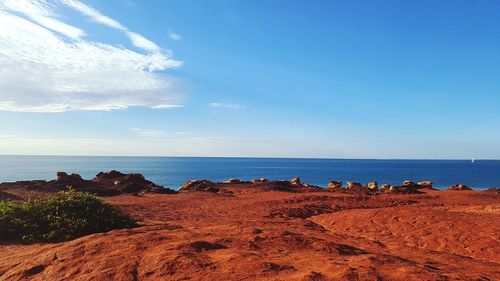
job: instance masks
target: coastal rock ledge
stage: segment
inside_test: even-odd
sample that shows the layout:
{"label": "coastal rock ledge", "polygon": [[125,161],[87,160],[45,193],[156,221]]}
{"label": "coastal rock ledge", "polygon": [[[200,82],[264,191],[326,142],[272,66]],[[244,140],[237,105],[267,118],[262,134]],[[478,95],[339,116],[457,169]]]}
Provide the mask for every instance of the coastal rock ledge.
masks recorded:
{"label": "coastal rock ledge", "polygon": [[112,196],[124,194],[138,194],[147,192],[167,194],[177,193],[176,191],[156,184],[144,178],[143,174],[134,173],[126,174],[113,170],[109,172],[100,172],[92,180],[86,180],[77,174],[68,174],[65,172],[57,172],[57,179],[51,181],[39,180],[8,182],[0,183],[0,190],[16,190],[22,192],[55,192],[72,188],[77,191],[88,192],[102,196]]}

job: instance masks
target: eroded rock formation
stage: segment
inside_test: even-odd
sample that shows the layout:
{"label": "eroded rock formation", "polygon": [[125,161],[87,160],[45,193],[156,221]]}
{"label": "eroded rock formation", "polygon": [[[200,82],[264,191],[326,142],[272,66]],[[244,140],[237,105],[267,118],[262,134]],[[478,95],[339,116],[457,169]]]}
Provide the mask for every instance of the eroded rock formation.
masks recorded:
{"label": "eroded rock formation", "polygon": [[467,190],[471,190],[471,188],[465,185],[461,184],[455,184],[453,185],[448,188],[448,190],[459,191]]}
{"label": "eroded rock formation", "polygon": [[342,181],[329,181],[328,186],[329,189],[338,189],[342,188]]}
{"label": "eroded rock formation", "polygon": [[181,192],[196,192],[200,191],[205,192],[210,192],[215,193],[220,191],[220,188],[216,187],[215,188],[216,183],[206,180],[189,180],[184,183],[184,185],[178,190]]}
{"label": "eroded rock formation", "polygon": [[372,182],[368,182],[365,186],[368,190],[373,191],[377,191],[378,189],[378,182],[374,181]]}
{"label": "eroded rock formation", "polygon": [[110,196],[124,194],[136,194],[145,192],[164,193],[176,193],[176,191],[157,185],[146,179],[140,174],[133,173],[129,174],[124,174],[114,170],[106,173],[102,172],[96,175],[96,177],[90,180],[86,180],[77,174],[68,174],[64,172],[58,172],[55,180],[48,181],[42,180],[23,181],[0,183],[0,189],[19,189],[28,191],[43,192],[55,192],[72,188],[78,191],[88,192],[103,196]]}

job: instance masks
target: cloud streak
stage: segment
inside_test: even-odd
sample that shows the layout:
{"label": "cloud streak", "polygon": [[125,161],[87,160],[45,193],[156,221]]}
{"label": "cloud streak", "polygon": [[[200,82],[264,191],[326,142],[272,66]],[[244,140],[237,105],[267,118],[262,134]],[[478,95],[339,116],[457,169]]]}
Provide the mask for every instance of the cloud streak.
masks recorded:
{"label": "cloud streak", "polygon": [[[117,21],[78,1],[72,0],[47,1],[43,0],[0,0],[0,93],[0,110],[24,112],[62,112],[72,110],[106,110],[123,109],[131,107],[146,107],[160,109],[182,106],[182,86],[178,80],[160,72],[181,66],[182,62],[173,59],[170,51],[161,52],[157,45],[139,34],[130,31]],[[130,38],[133,45],[147,51],[146,55],[120,46],[84,40],[86,34],[84,30],[61,21],[55,10],[62,5],[66,5],[78,11],[96,22],[121,31]]]}
{"label": "cloud streak", "polygon": [[244,106],[239,104],[231,103],[216,102],[213,102],[209,103],[209,106],[216,108],[221,108],[236,109],[240,109],[247,108]]}
{"label": "cloud streak", "polygon": [[119,22],[109,17],[102,14],[97,10],[79,1],[73,0],[59,0],[64,4],[69,7],[81,13],[89,18],[93,21],[123,32],[127,36],[128,36],[134,46],[138,47],[151,52],[156,52],[160,51],[160,47],[153,42],[147,39],[141,35],[130,31],[124,26]]}
{"label": "cloud streak", "polygon": [[150,137],[156,137],[161,136],[166,134],[164,131],[160,130],[143,129],[139,128],[132,128],[129,130],[141,136]]}
{"label": "cloud streak", "polygon": [[169,33],[169,37],[173,40],[175,41],[179,41],[182,40],[182,36],[174,32],[170,31]]}

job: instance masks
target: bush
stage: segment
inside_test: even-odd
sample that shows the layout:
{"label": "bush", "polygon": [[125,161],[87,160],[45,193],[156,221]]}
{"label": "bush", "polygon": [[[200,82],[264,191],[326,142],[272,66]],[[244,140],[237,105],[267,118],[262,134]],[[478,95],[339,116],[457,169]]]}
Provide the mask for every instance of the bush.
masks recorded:
{"label": "bush", "polygon": [[15,239],[20,239],[31,242],[44,241],[56,241],[67,240],[83,236],[94,233],[109,231],[115,229],[136,227],[138,225],[129,217],[108,203],[95,196],[87,193],[70,190],[68,191],[61,191],[54,194],[42,196],[36,199],[29,199],[25,201],[16,203],[12,202],[0,201],[0,240]]}

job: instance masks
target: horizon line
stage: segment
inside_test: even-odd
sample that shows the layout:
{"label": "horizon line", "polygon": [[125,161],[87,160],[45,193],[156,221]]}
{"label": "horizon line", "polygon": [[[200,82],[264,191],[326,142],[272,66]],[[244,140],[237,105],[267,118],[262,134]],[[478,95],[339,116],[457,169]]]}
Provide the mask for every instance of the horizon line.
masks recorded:
{"label": "horizon line", "polygon": [[479,161],[500,161],[500,159],[492,158],[345,158],[323,157],[284,157],[262,156],[177,156],[159,155],[155,156],[149,155],[73,155],[51,154],[0,154],[0,157],[69,157],[112,157],[145,158],[236,158],[259,159],[282,159],[325,160],[404,160],[417,160],[426,161],[424,160],[433,161],[472,161],[470,160]]}

